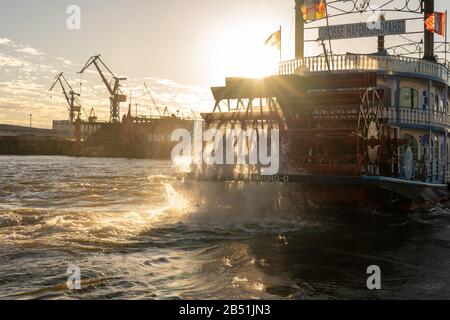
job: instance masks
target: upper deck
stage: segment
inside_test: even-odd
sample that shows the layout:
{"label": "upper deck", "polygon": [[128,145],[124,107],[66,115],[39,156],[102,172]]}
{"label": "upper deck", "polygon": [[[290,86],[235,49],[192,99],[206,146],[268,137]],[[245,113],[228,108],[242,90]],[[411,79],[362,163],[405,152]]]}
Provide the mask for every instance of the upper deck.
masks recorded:
{"label": "upper deck", "polygon": [[424,78],[441,82],[445,84],[450,84],[450,74],[448,66],[442,64],[415,58],[399,56],[387,56],[360,54],[345,54],[343,55],[335,55],[328,57],[328,62],[324,56],[309,57],[293,60],[281,62],[279,66],[279,74],[283,75],[296,74],[307,72],[344,72],[349,71],[353,72],[358,71],[376,71],[381,74],[405,76],[406,77],[417,77]]}
{"label": "upper deck", "polygon": [[[344,55],[335,55],[328,57],[328,61],[324,56],[308,57],[301,59],[287,61],[280,63],[279,70],[279,75],[289,75],[296,74],[301,75],[325,73],[339,74],[374,71],[380,75],[395,76],[405,78],[423,79],[436,81],[447,86],[450,84],[450,75],[449,66],[439,63],[416,58],[397,56],[388,56],[364,54],[346,54]],[[391,125],[409,126],[421,128],[448,129],[450,118],[449,110],[443,107],[441,109],[433,105],[431,108],[428,106],[424,107],[425,102],[421,92],[419,99],[423,100],[419,103],[418,101],[416,107],[407,107],[402,105],[397,101],[388,106],[387,115]]]}

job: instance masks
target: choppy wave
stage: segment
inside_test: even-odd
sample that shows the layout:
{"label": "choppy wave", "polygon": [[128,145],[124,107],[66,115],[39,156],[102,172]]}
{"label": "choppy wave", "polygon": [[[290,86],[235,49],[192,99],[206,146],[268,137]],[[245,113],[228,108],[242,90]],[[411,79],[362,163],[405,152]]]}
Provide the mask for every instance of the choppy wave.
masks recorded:
{"label": "choppy wave", "polygon": [[[295,232],[306,226],[320,226],[317,222],[307,221],[299,215],[269,215],[265,212],[248,211],[246,206],[212,207],[207,204],[197,202],[196,198],[186,199],[176,191],[171,183],[165,178],[159,182],[165,196],[158,196],[158,203],[147,201],[134,205],[118,200],[110,204],[111,210],[106,211],[96,208],[97,196],[89,198],[90,203],[81,209],[65,208],[56,209],[28,208],[12,209],[0,211],[0,242],[13,246],[20,245],[24,246],[39,243],[44,247],[73,249],[103,250],[140,243],[154,244],[179,242],[189,240],[193,241],[216,240],[233,240],[250,238],[256,235]],[[116,204],[124,202],[122,209]],[[131,197],[136,196],[133,191]]]}
{"label": "choppy wave", "polygon": [[[180,299],[213,298],[230,299],[379,298],[443,297],[450,293],[442,283],[450,279],[449,271],[439,267],[448,264],[450,210],[444,205],[406,216],[376,214],[372,216],[338,216],[332,212],[313,212],[294,201],[288,201],[291,196],[288,192],[262,184],[248,188],[240,184],[205,183],[180,181],[169,162],[116,159],[83,159],[55,157],[0,157],[1,172],[0,197],[0,297],[12,299]],[[365,267],[377,263],[384,269],[387,291],[374,295],[365,289]],[[67,268],[72,265],[79,266],[82,276],[82,291],[72,291],[67,288]]]}

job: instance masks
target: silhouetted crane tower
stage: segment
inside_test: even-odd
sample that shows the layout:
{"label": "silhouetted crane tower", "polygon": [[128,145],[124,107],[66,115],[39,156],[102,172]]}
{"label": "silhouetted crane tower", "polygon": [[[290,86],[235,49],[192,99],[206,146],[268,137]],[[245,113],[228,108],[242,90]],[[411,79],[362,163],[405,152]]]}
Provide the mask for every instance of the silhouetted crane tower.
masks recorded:
{"label": "silhouetted crane tower", "polygon": [[95,123],[97,120],[98,119],[95,113],[95,111],[93,107],[92,106],[90,113],[89,118],[88,116],[88,121],[91,123]]}
{"label": "silhouetted crane tower", "polygon": [[[100,75],[102,80],[106,86],[110,94],[110,122],[120,122],[120,102],[127,102],[127,98],[120,89],[120,81],[128,80],[125,78],[120,78],[116,77],[100,58],[100,55],[90,57],[83,69],[78,73],[82,73],[88,68],[92,65],[94,65]],[[112,77],[112,81],[108,81],[103,71],[102,70],[101,66],[107,70]]]}
{"label": "silhouetted crane tower", "polygon": [[69,106],[69,118],[71,123],[73,123],[76,117],[76,113],[78,114],[77,117],[79,117],[81,112],[81,105],[76,101],[76,97],[80,97],[80,94],[75,92],[62,73],[59,73],[55,78],[51,87],[49,91],[53,91],[53,90],[58,83],[61,86],[64,96]]}

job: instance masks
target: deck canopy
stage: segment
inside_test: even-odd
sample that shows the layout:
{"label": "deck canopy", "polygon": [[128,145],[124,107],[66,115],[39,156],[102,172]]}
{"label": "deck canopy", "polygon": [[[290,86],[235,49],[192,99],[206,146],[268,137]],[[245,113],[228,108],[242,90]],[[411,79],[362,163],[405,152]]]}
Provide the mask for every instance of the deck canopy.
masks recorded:
{"label": "deck canopy", "polygon": [[229,99],[245,99],[266,98],[301,97],[305,96],[308,92],[316,90],[329,90],[358,89],[371,87],[375,87],[377,83],[377,76],[376,72],[346,72],[341,74],[334,74],[331,78],[328,73],[297,75],[277,75],[261,79],[239,78],[226,78],[226,87],[213,87],[212,92],[216,102]]}

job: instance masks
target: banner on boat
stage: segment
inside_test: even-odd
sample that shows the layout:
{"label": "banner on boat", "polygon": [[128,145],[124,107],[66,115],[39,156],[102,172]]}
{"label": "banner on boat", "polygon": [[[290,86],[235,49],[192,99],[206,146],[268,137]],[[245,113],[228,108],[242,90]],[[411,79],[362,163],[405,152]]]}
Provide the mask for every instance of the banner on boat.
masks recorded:
{"label": "banner on boat", "polygon": [[371,37],[392,35],[405,34],[406,32],[406,20],[390,20],[386,21],[380,21],[374,24],[366,23],[359,23],[338,25],[319,27],[319,40],[335,40],[355,38]]}

